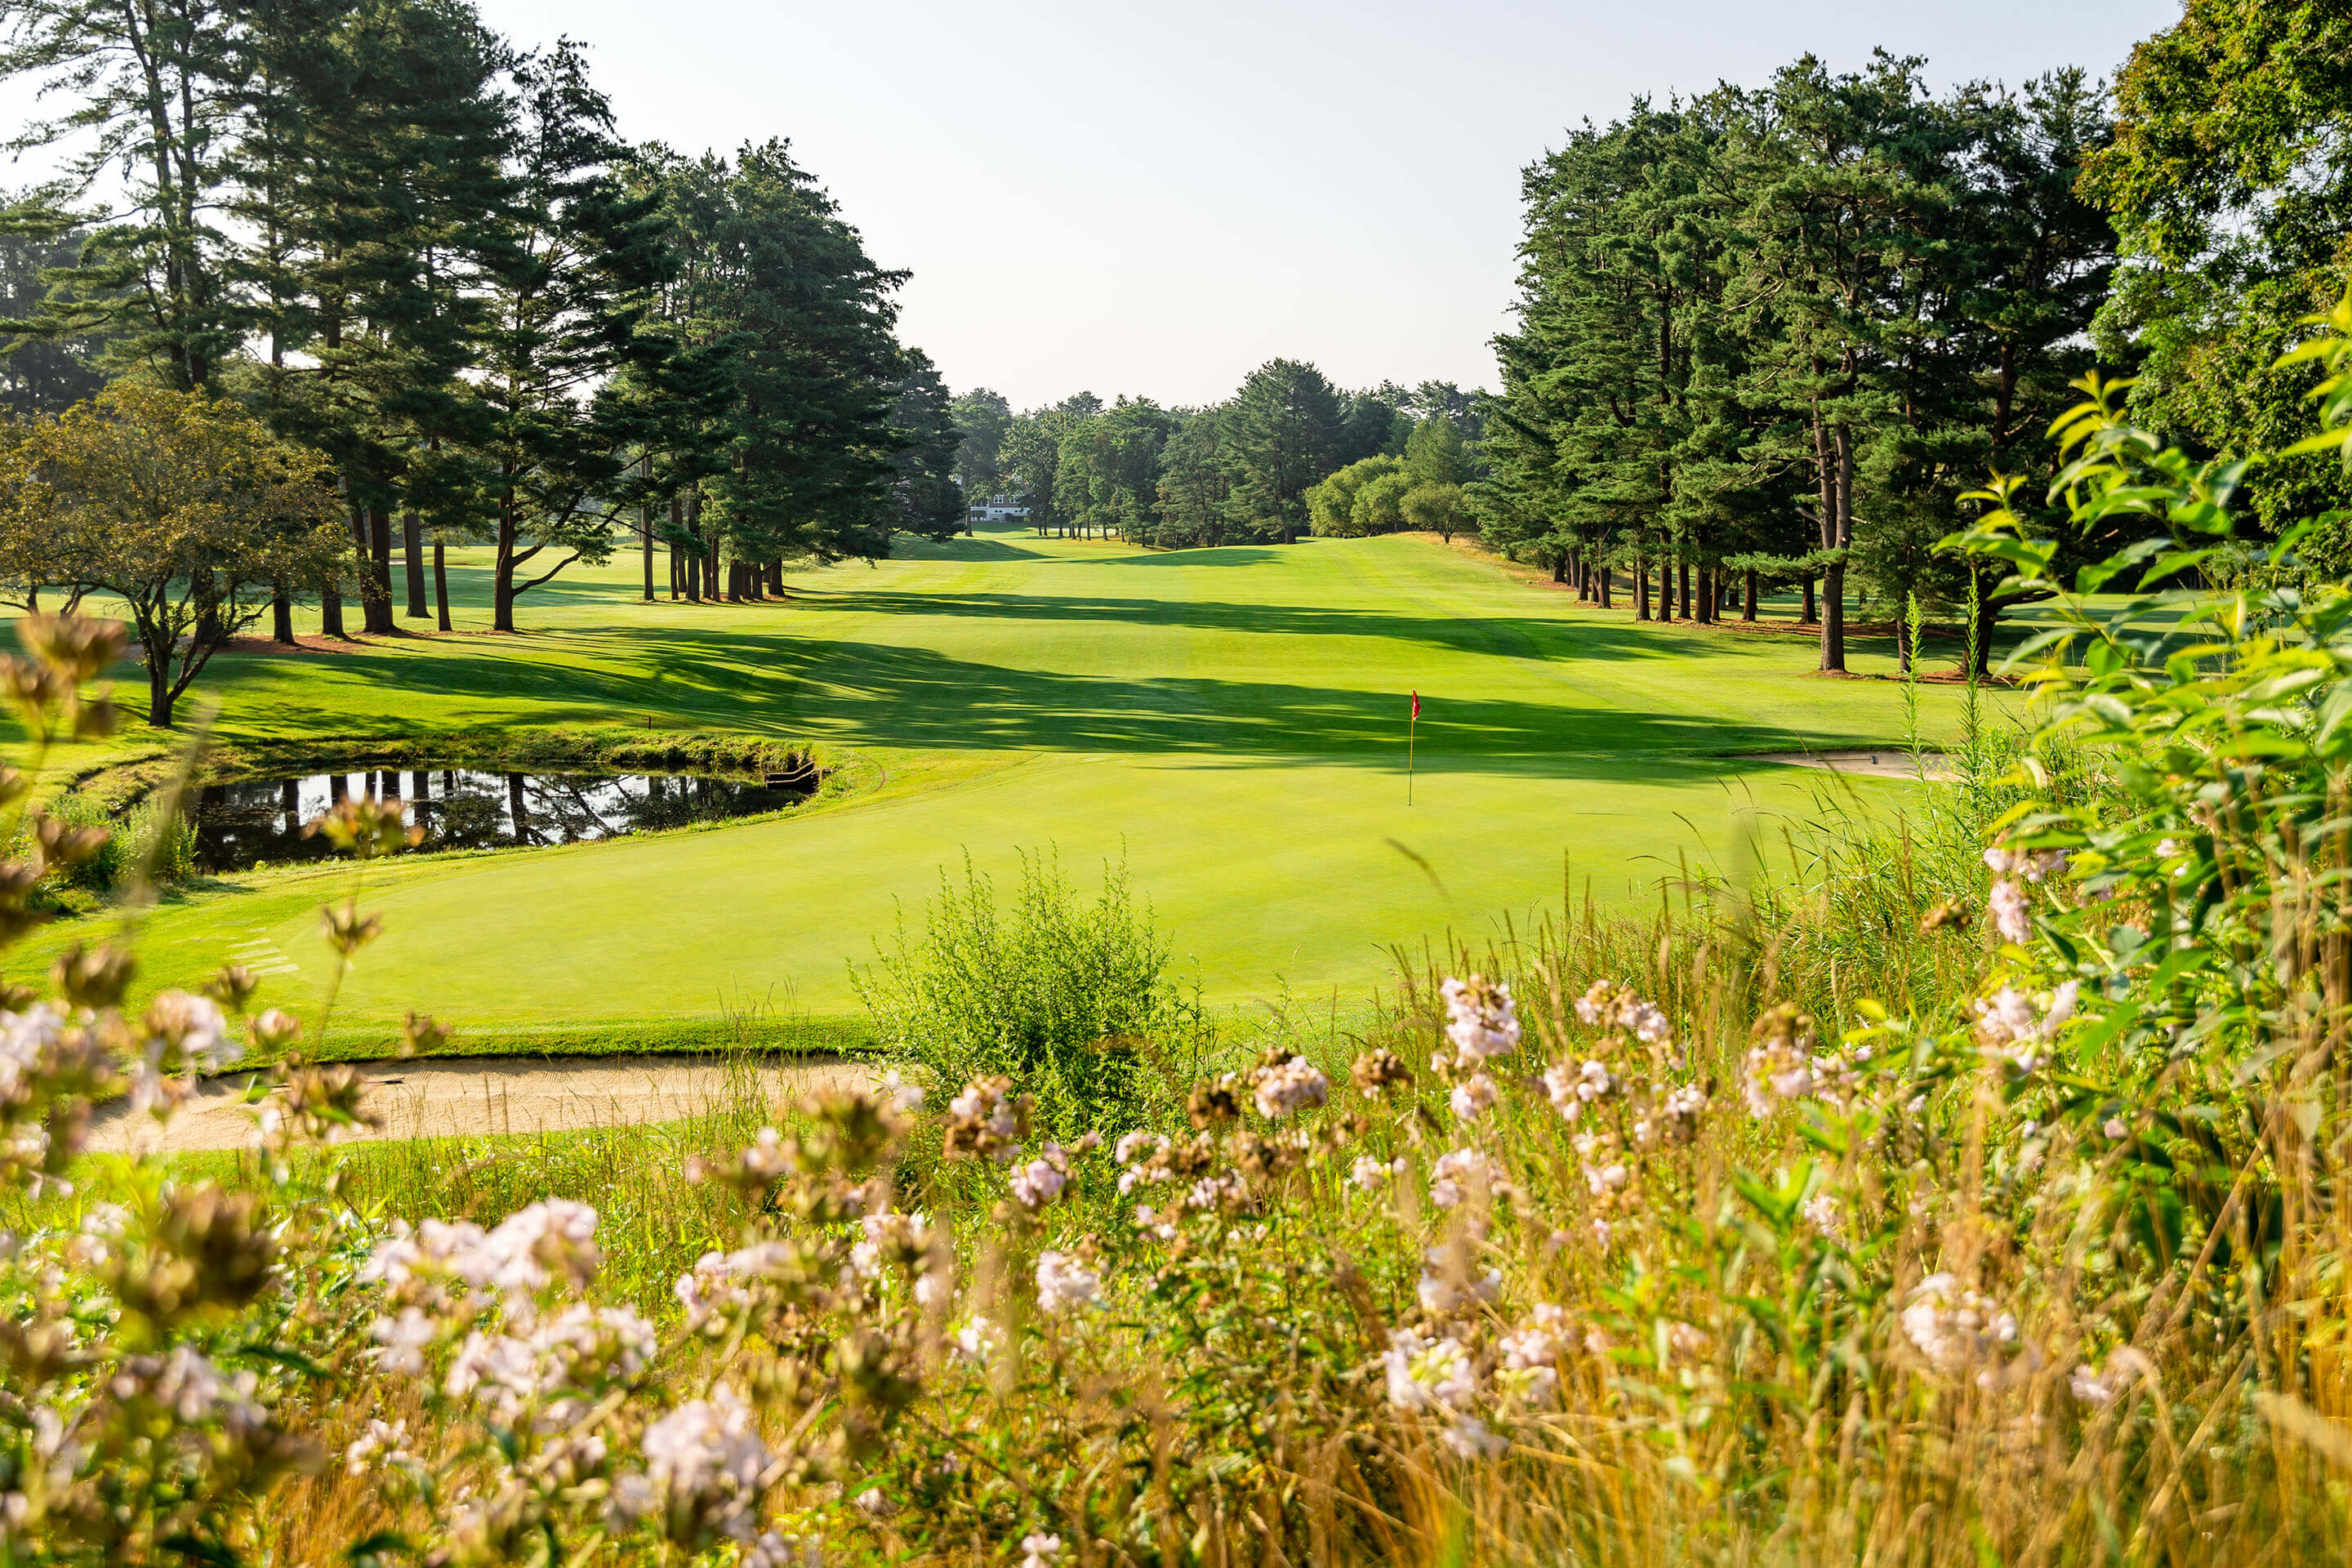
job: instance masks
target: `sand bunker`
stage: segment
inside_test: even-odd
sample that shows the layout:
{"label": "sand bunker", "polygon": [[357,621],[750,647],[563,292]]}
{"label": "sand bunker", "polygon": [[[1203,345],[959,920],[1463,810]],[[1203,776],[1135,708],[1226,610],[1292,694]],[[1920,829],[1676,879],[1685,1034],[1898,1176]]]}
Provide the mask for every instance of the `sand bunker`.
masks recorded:
{"label": "sand bunker", "polygon": [[1916,777],[1922,769],[1928,781],[1948,781],[1958,775],[1948,759],[1939,752],[1925,752],[1916,763],[1910,752],[1899,748],[1872,751],[1784,752],[1746,754],[1736,760],[1775,763],[1869,776],[1908,779]]}
{"label": "sand bunker", "polygon": [[[361,1064],[370,1084],[362,1107],[383,1121],[377,1138],[526,1133],[684,1119],[714,1109],[730,1099],[730,1074],[756,1073],[759,1089],[771,1100],[803,1095],[814,1089],[871,1082],[876,1076],[866,1065],[831,1059],[732,1068],[704,1058],[637,1057],[564,1058],[490,1058]],[[247,1074],[211,1080],[165,1123],[131,1112],[125,1100],[102,1108],[94,1118],[89,1145],[96,1151],[121,1154],[242,1148],[251,1141],[255,1120],[243,1098]]]}

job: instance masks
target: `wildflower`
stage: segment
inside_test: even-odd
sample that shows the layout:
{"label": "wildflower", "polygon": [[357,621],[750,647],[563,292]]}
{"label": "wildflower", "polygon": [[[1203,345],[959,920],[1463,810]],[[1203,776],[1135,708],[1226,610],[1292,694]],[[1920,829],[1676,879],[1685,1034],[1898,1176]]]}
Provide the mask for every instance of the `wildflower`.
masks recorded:
{"label": "wildflower", "polygon": [[1454,1047],[1457,1062],[1467,1068],[1516,1050],[1521,1039],[1521,1027],[1516,1015],[1516,1005],[1506,985],[1474,973],[1467,982],[1449,977],[1440,988],[1449,1015],[1444,1037]]}
{"label": "wildflower", "polygon": [[1684,1085],[1669,1091],[1663,1103],[1664,1134],[1669,1142],[1687,1142],[1696,1135],[1700,1116],[1708,1102],[1705,1089],[1696,1085]]}
{"label": "wildflower", "polygon": [[1328,1099],[1328,1080],[1326,1075],[1307,1063],[1303,1057],[1292,1056],[1286,1061],[1257,1068],[1250,1074],[1255,1103],[1260,1115],[1272,1120],[1281,1120],[1302,1107],[1324,1105]]}
{"label": "wildflower", "polygon": [[1990,1055],[2007,1060],[2019,1073],[2029,1075],[2039,1069],[2044,1058],[2038,1046],[2053,1038],[2074,1014],[2079,995],[2079,983],[2069,980],[2055,989],[2046,1005],[2038,1008],[2032,1000],[2005,984],[1990,998],[1979,998],[1971,1006],[1978,1019],[1973,1031],[1981,1047]]}
{"label": "wildflower", "polygon": [[1767,1010],[1751,1027],[1751,1037],[1757,1042],[1745,1056],[1745,1094],[1751,1115],[1759,1119],[1769,1115],[1778,1102],[1806,1097],[1814,1088],[1813,1060],[1810,1053],[1814,1042],[1812,1020],[1791,1005],[1784,1004]]}
{"label": "wildflower", "polygon": [[1388,1184],[1393,1177],[1402,1175],[1407,1168],[1407,1162],[1401,1156],[1390,1162],[1383,1162],[1373,1156],[1366,1155],[1358,1158],[1353,1163],[1349,1179],[1349,1185],[1369,1192],[1377,1191]]}
{"label": "wildflower", "polygon": [[1598,1245],[1605,1249],[1611,1243],[1613,1230],[1606,1218],[1595,1217],[1591,1223],[1591,1228]]}
{"label": "wildflower", "polygon": [[1483,1152],[1467,1147],[1452,1150],[1438,1159],[1433,1169],[1429,1195],[1432,1203],[1440,1209],[1452,1209],[1463,1200],[1466,1183],[1472,1186],[1491,1182],[1490,1162]]}
{"label": "wildflower", "polygon": [[646,1428],[642,1440],[646,1478],[656,1495],[665,1500],[674,1516],[682,1513],[708,1530],[742,1541],[750,1537],[771,1456],[760,1436],[756,1416],[730,1386],[721,1383],[709,1399],[688,1402]]}
{"label": "wildflower", "polygon": [[1458,1409],[1468,1404],[1476,1392],[1468,1352],[1457,1341],[1450,1337],[1432,1342],[1412,1328],[1402,1328],[1392,1331],[1390,1348],[1382,1356],[1389,1400],[1397,1409],[1422,1410],[1435,1406]]}
{"label": "wildflower", "polygon": [[1008,1183],[1013,1194],[1025,1208],[1034,1211],[1061,1195],[1067,1181],[1067,1163],[1066,1154],[1057,1143],[1048,1142],[1040,1157],[1015,1170]]}
{"label": "wildflower", "polygon": [[2017,1345],[2020,1331],[2015,1317],[1972,1288],[1962,1288],[1954,1275],[1938,1272],[1921,1280],[1900,1316],[1901,1327],[1913,1344],[1938,1371],[1954,1372],[1971,1363],[1995,1360]]}
{"label": "wildflower", "polygon": [[1019,1140],[1025,1133],[1029,1101],[1027,1097],[1013,1098],[1010,1079],[999,1076],[970,1082],[950,1102],[944,1150],[950,1159],[976,1155],[1006,1163],[1017,1156]]}
{"label": "wildflower", "polygon": [[1464,1120],[1475,1120],[1492,1108],[1497,1096],[1497,1087],[1491,1076],[1479,1071],[1454,1087],[1449,1098],[1449,1104],[1454,1115]]}
{"label": "wildflower", "polygon": [[950,1338],[951,1352],[957,1359],[983,1366],[1003,1342],[1003,1332],[985,1315],[972,1314],[957,1326]]}
{"label": "wildflower", "polygon": [[2030,938],[2031,930],[2024,894],[2016,882],[2003,877],[1992,884],[1989,900],[1990,913],[1996,928],[2004,942],[2021,945]]}
{"label": "wildflower", "polygon": [[850,1257],[851,1270],[862,1279],[881,1278],[888,1268],[910,1268],[929,1258],[934,1238],[926,1214],[886,1212],[860,1216],[860,1240],[853,1246]]}
{"label": "wildflower", "polygon": [[1613,1162],[1597,1168],[1588,1163],[1584,1165],[1582,1173],[1587,1182],[1589,1191],[1594,1197],[1620,1190],[1625,1187],[1630,1178],[1628,1168],[1621,1163]]}
{"label": "wildflower", "polygon": [[1595,981],[1573,1005],[1580,1020],[1588,1026],[1629,1030],[1645,1044],[1661,1045],[1670,1044],[1670,1025],[1663,1011],[1628,986],[1605,979]]}
{"label": "wildflower", "polygon": [[1173,1240],[1178,1233],[1177,1219],[1181,1211],[1170,1209],[1156,1210],[1150,1205],[1138,1205],[1135,1215],[1135,1222],[1138,1229],[1164,1242]]}
{"label": "wildflower", "polygon": [[1170,1142],[1164,1136],[1138,1129],[1122,1135],[1114,1147],[1114,1160],[1122,1168],[1135,1164],[1139,1159],[1151,1159],[1167,1151]]}
{"label": "wildflower", "polygon": [[[1434,1316],[1444,1316],[1474,1302],[1490,1300],[1499,1294],[1502,1281],[1499,1270],[1491,1269],[1482,1279],[1459,1283],[1425,1269],[1417,1283],[1417,1300],[1423,1311]],[[1444,1268],[1444,1259],[1442,1248],[1428,1255],[1432,1267]]]}
{"label": "wildflower", "polygon": [[2111,1117],[2105,1122],[2103,1130],[2105,1137],[2112,1141],[2121,1141],[2128,1136],[2129,1130],[2124,1120],[2119,1117]]}
{"label": "wildflower", "polygon": [[1040,1254],[1035,1271],[1039,1309],[1049,1314],[1058,1314],[1066,1308],[1091,1305],[1096,1301],[1100,1286],[1100,1277],[1072,1256],[1050,1249]]}
{"label": "wildflower", "polygon": [[[741,1568],[822,1568],[823,1559],[819,1543],[815,1541],[782,1535],[772,1531],[763,1532],[741,1557]],[[860,1495],[861,1507],[866,1497],[880,1497],[879,1492],[870,1492]]]}
{"label": "wildflower", "polygon": [[1351,1079],[1360,1092],[1370,1097],[1381,1097],[1390,1087],[1410,1085],[1412,1076],[1401,1058],[1386,1048],[1374,1048],[1361,1054],[1351,1067]]}
{"label": "wildflower", "polygon": [[1045,1568],[1061,1553],[1062,1542],[1058,1535],[1038,1533],[1025,1536],[1021,1544],[1024,1555],[1020,1568]]}
{"label": "wildflower", "polygon": [[388,1424],[380,1419],[371,1419],[367,1432],[349,1445],[346,1450],[346,1473],[352,1477],[360,1477],[375,1465],[403,1465],[415,1463],[415,1457],[405,1449],[406,1432],[404,1420]]}
{"label": "wildflower", "polygon": [[2131,1346],[2120,1347],[2110,1355],[2105,1367],[2096,1371],[2087,1364],[2078,1365],[2069,1376],[2070,1392],[2077,1401],[2095,1407],[2105,1406],[2121,1394],[2136,1379],[2151,1374],[2155,1369],[2144,1354]]}
{"label": "wildflower", "polygon": [[1838,1228],[1840,1218],[1838,1199],[1831,1194],[1822,1193],[1806,1201],[1801,1207],[1801,1217],[1818,1231],[1826,1234],[1833,1234]]}
{"label": "wildflower", "polygon": [[1612,1093],[1618,1085],[1603,1062],[1591,1058],[1579,1065],[1561,1060],[1545,1070],[1543,1078],[1549,1100],[1568,1121],[1576,1122],[1586,1106]]}
{"label": "wildflower", "polygon": [[1462,1458],[1475,1459],[1497,1458],[1508,1450],[1508,1439],[1490,1431],[1481,1420],[1465,1415],[1457,1416],[1441,1436],[1447,1447]]}
{"label": "wildflower", "polygon": [[379,1314],[372,1326],[371,1336],[380,1348],[371,1352],[380,1367],[394,1375],[419,1375],[425,1369],[424,1352],[438,1340],[441,1326],[417,1307],[405,1307],[397,1318]]}

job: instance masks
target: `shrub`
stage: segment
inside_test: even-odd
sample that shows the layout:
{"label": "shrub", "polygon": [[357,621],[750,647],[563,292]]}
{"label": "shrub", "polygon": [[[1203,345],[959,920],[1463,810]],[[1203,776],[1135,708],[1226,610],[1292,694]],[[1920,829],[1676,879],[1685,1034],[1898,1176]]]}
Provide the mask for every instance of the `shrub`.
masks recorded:
{"label": "shrub", "polygon": [[877,964],[851,977],[876,1026],[878,1047],[888,1058],[921,1069],[945,1087],[1001,1073],[1034,1094],[1045,1125],[1064,1132],[1079,1132],[1107,1119],[1133,1119],[1150,1100],[1151,1057],[1197,1043],[1198,1008],[1186,1005],[1168,973],[1170,952],[1145,909],[1137,909],[1124,866],[1106,867],[1101,891],[1090,904],[1076,895],[1051,855],[1023,855],[1019,884],[1008,910],[1000,912],[994,883],[967,862],[961,889],[942,869],[940,896],[927,906],[923,934],[910,937],[902,917],[893,946],[877,946]]}

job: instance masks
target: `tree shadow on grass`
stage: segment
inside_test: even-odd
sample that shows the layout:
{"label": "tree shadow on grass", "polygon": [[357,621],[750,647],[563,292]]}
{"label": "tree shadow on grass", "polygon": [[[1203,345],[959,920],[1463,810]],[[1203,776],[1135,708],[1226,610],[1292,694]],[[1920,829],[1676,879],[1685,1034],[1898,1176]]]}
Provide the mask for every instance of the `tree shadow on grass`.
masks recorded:
{"label": "tree shadow on grass", "polygon": [[1685,658],[1690,649],[1660,626],[1543,617],[1427,616],[1312,605],[1234,603],[1208,600],[1001,593],[919,593],[850,589],[807,592],[800,605],[814,613],[840,612],[978,618],[1007,622],[1124,623],[1281,636],[1349,637],[1398,641],[1459,651],[1553,661],[1570,658],[1648,659]]}
{"label": "tree shadow on grass", "polygon": [[[468,700],[530,702],[535,722],[614,723],[658,711],[667,722],[811,734],[848,742],[931,750],[1066,750],[1215,757],[1360,760],[1387,765],[1402,748],[1405,715],[1400,696],[1297,683],[1184,678],[1110,678],[1013,668],[891,644],[798,638],[703,626],[669,630],[567,628],[563,639],[591,656],[581,665],[480,659],[456,649],[387,659],[367,676],[462,709]],[[1565,777],[1629,776],[1655,754],[1658,772],[1686,774],[1701,753],[1795,749],[1838,742],[1837,735],[1718,717],[1428,695],[1418,733],[1423,768],[1449,772],[1506,767]],[[333,733],[330,711],[280,707],[278,718]],[[403,731],[424,733],[451,722],[446,708]],[[652,669],[651,679],[597,668],[606,662]],[[1709,762],[1710,771],[1739,771],[1737,765]]]}

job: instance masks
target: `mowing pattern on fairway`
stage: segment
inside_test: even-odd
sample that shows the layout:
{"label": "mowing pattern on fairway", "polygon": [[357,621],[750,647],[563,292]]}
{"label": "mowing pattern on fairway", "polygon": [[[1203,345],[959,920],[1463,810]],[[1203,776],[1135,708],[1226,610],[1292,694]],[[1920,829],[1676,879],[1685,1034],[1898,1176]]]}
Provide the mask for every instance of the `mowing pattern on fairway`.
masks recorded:
{"label": "mowing pattern on fairway", "polygon": [[[1737,753],[1892,742],[1902,726],[1894,684],[1813,679],[1806,641],[1631,622],[1419,539],[1401,537],[1162,553],[1004,532],[799,575],[788,605],[639,605],[629,563],[565,579],[525,603],[523,636],[394,638],[344,656],[225,656],[221,732],[229,739],[426,734],[456,729],[619,723],[811,738],[852,753],[881,783],[849,800],[748,826],[378,868],[362,895],[388,927],[336,998],[337,1037],[353,1047],[385,1037],[411,1006],[462,1026],[480,1043],[649,1044],[708,1037],[717,1020],[855,1014],[847,972],[965,856],[1001,877],[1021,851],[1053,852],[1081,884],[1122,853],[1213,1001],[1361,984],[1384,973],[1383,945],[1451,931],[1475,937],[1561,900],[1564,873],[1612,899],[1721,852],[1743,807],[1809,816],[1824,776],[1736,760]],[[350,870],[266,873],[176,898],[144,921],[146,983],[183,983],[232,956],[270,955],[269,1001],[313,1005],[329,969],[315,910],[351,884]],[[1406,692],[1423,693],[1413,805],[1404,802]],[[1944,728],[1952,693],[1928,691],[1929,717]],[[1883,672],[1891,661],[1864,641],[1857,666]],[[1881,794],[1905,786],[1841,781],[1833,788]]]}

